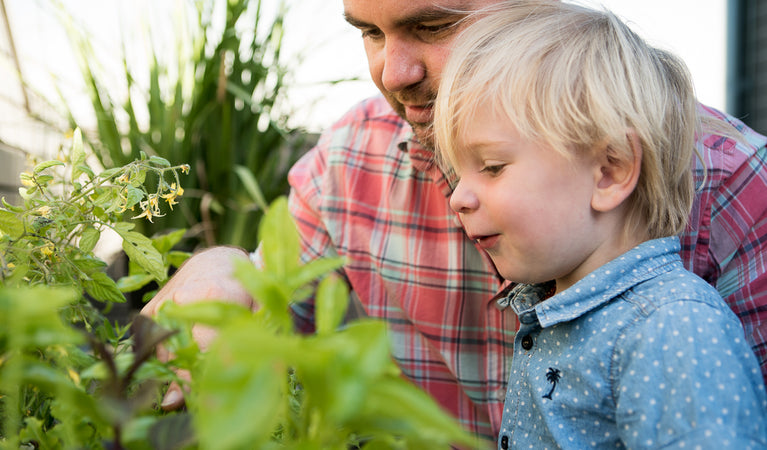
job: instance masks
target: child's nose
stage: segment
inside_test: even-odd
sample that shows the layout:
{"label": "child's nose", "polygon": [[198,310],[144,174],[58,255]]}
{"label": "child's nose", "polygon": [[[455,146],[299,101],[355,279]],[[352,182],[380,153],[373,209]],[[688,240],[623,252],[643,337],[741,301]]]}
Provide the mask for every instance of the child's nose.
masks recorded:
{"label": "child's nose", "polygon": [[454,211],[460,213],[467,213],[477,209],[479,204],[477,196],[464,180],[459,180],[450,198],[449,204]]}

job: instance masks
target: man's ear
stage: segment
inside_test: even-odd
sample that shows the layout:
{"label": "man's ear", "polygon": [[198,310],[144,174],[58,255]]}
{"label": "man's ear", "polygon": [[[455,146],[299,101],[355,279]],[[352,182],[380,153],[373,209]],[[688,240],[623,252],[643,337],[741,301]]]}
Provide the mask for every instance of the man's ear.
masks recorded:
{"label": "man's ear", "polygon": [[639,138],[634,129],[629,129],[626,133],[627,151],[618,151],[608,144],[597,150],[595,158],[595,185],[591,205],[594,210],[604,212],[614,209],[623,203],[635,189],[640,175],[642,159],[642,146]]}

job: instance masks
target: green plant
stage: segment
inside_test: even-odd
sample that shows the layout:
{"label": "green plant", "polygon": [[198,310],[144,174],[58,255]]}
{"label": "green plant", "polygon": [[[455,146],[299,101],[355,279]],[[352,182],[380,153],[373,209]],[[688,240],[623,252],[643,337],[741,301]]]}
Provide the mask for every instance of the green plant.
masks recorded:
{"label": "green plant", "polygon": [[[110,323],[103,314],[111,305],[126,301],[119,287],[105,272],[107,264],[92,252],[105,232],[112,231],[122,242],[122,247],[134,266],[134,275],[160,283],[164,281],[171,265],[180,264],[186,256],[170,250],[169,242],[178,241],[178,236],[168,235],[152,240],[132,230],[134,223],[122,221],[124,215],[149,219],[172,207],[182,192],[179,173],[188,172],[188,165],[174,166],[162,158],[144,156],[122,167],[96,172],[87,162],[79,130],[75,130],[70,148],[59,159],[41,162],[20,176],[22,205],[10,205],[3,198],[0,210],[0,397],[0,448],[18,448],[20,443],[30,442],[42,448],[70,447],[75,444],[90,447],[102,447],[103,440],[111,438],[119,443],[125,424],[152,411],[148,379],[168,380],[173,376],[170,370],[143,375],[137,372],[158,340],[146,339],[147,333],[132,332],[132,340],[127,339],[128,327]],[[154,183],[146,183],[147,174],[154,174]]]}
{"label": "green plant", "polygon": [[[226,302],[203,302],[182,306],[166,301],[155,321],[138,315],[129,326],[110,323],[92,303],[110,304],[124,300],[117,287],[142,284],[148,276],[162,284],[171,263],[172,244],[179,239],[178,233],[152,240],[136,232],[121,217],[133,207],[140,207],[129,216],[143,220],[160,216],[159,198],[171,206],[181,192],[179,175],[187,166],[171,166],[165,159],[143,157],[127,165],[97,173],[87,165],[77,131],[69,159],[42,162],[22,175],[24,205],[0,207],[0,253],[3,265],[0,286],[0,449],[37,448],[186,449],[237,449],[241,448],[312,449],[447,448],[451,443],[473,448],[479,444],[426,394],[402,378],[390,355],[385,322],[369,319],[343,324],[349,296],[345,284],[331,273],[344,262],[340,259],[321,259],[305,265],[299,263],[300,242],[283,196],[273,202],[259,227],[265,266],[259,270],[247,260],[237,263],[234,274],[260,305],[258,312]],[[92,253],[96,242],[104,229],[115,229],[136,268],[133,274],[115,283],[104,273],[105,264]],[[193,374],[185,412],[164,413],[158,406],[165,384],[178,378],[171,368],[187,369]],[[316,292],[316,334],[298,335],[293,329],[289,305]],[[217,329],[218,335],[206,353],[201,353],[190,332],[197,323]],[[176,357],[168,363],[159,362],[154,353],[161,342]],[[146,183],[148,173],[155,173],[158,183]]]}
{"label": "green plant", "polygon": [[[342,325],[349,297],[344,282],[328,273],[342,264],[342,259],[322,259],[303,266],[299,262],[299,237],[288,212],[286,199],[282,196],[273,203],[259,229],[265,268],[258,269],[248,261],[237,262],[235,275],[262,307],[255,313],[240,306],[224,303],[198,303],[181,307],[167,302],[161,310],[159,320],[165,327],[186,330],[170,338],[168,346],[178,357],[174,363],[191,371],[193,382],[187,403],[201,448],[235,449],[240,448],[334,449],[345,450],[364,443],[364,449],[391,448],[446,448],[452,443],[474,448],[480,443],[464,430],[425,393],[400,377],[398,368],[391,358],[385,322],[369,319]],[[316,334],[302,335],[293,331],[289,305],[306,294],[320,278],[316,291]],[[189,330],[193,322],[217,328],[219,335],[205,355],[200,357]]]}
{"label": "green plant", "polygon": [[[146,55],[146,65],[131,64],[123,50],[122,59],[123,74],[102,70],[90,40],[67,12],[62,14],[78,56],[93,115],[97,119],[95,130],[85,133],[85,139],[104,167],[120,166],[138,158],[142,152],[169,160],[190,162],[195,168],[186,181],[187,200],[180,207],[182,212],[157,219],[154,224],[143,223],[138,229],[147,236],[159,230],[187,228],[196,239],[191,245],[229,244],[255,249],[257,224],[267,204],[288,191],[286,172],[300,156],[304,135],[289,128],[278,107],[288,72],[281,59],[281,45],[283,33],[284,2],[280,0],[275,17],[268,23],[259,0],[224,0],[225,13],[217,16],[214,11],[221,1],[187,1],[178,2],[174,33],[177,37],[175,59],[173,50],[156,46]],[[66,112],[71,126],[86,129],[85,120],[70,109]],[[116,76],[122,79],[123,89],[114,89],[108,82]],[[143,86],[138,80],[147,80]]]}

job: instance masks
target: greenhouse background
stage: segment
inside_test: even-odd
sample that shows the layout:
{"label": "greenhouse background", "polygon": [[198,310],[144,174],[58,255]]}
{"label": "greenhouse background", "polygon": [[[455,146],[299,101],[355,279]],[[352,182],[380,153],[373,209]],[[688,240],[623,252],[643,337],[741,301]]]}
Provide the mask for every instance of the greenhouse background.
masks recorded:
{"label": "greenhouse background", "polygon": [[[44,0],[29,1],[3,0],[0,26],[0,194],[13,198],[17,189],[19,172],[24,169],[26,153],[50,158],[61,144],[63,131],[71,127],[60,105],[65,97],[71,110],[88,109],[89,97],[76,60],[71,33],[65,31],[64,21],[69,20],[88,39],[99,64],[93,67],[121,78],[119,54],[124,46],[134,68],[146,63],[148,49],[154,48],[159,56],[173,49],[179,11],[193,3],[174,0],[155,2],[142,1]],[[655,1],[636,6],[621,0],[611,0],[602,3],[623,15],[647,37],[678,52],[691,67],[699,95],[704,102],[735,115],[760,132],[767,132],[767,80],[763,75],[767,61],[767,3],[763,0],[709,0],[701,2],[677,1],[659,11],[664,2]],[[319,132],[356,101],[377,92],[367,76],[364,56],[356,31],[343,22],[341,3],[294,0],[283,3],[273,0],[263,2],[262,23],[285,8],[282,44],[282,60],[286,71],[278,106],[286,130],[308,135]],[[125,87],[104,75],[104,89],[119,99]],[[86,112],[80,122],[94,129],[94,120]],[[662,35],[663,31],[678,21],[676,35]],[[690,12],[684,20],[676,13],[683,10]],[[216,5],[220,14],[222,2],[202,2]],[[149,80],[137,80],[137,84],[147,84]]]}

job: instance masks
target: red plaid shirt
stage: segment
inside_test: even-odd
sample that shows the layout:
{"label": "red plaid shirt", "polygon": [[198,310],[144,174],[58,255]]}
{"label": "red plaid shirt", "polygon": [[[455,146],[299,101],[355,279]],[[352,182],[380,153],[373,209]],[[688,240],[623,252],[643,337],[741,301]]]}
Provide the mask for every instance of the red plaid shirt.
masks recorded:
{"label": "red plaid shirt", "polygon": [[[411,128],[395,114],[381,96],[362,102],[322,135],[317,146],[300,160],[288,175],[292,188],[290,205],[304,243],[304,259],[340,255],[347,259],[343,274],[369,316],[388,321],[394,357],[406,376],[430,394],[469,429],[495,440],[499,429],[517,321],[510,309],[499,309],[494,298],[502,286],[489,259],[465,235],[447,201],[452,189],[432,161],[431,153],[414,142]],[[733,121],[749,138],[753,147],[710,136],[705,138],[708,175],[695,207],[690,231],[683,238],[683,256],[696,272],[718,286],[746,326],[747,334],[765,368],[767,307],[765,260],[761,250],[767,240],[767,183],[765,139]],[[294,308],[300,328],[312,329],[313,308],[310,302]]]}

